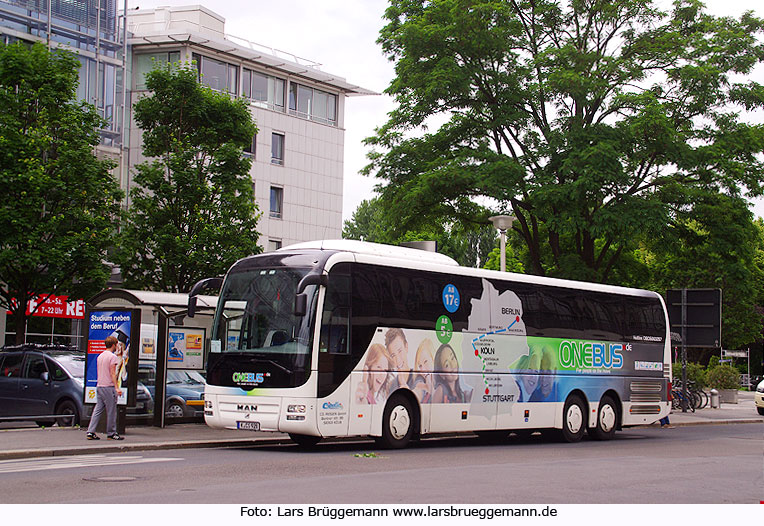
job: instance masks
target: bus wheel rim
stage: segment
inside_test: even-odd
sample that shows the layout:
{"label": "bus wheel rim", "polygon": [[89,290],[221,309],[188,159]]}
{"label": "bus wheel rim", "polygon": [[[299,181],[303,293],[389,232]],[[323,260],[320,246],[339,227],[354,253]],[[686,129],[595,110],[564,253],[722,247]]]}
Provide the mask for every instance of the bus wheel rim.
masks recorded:
{"label": "bus wheel rim", "polygon": [[579,432],[582,426],[583,422],[583,415],[580,408],[577,404],[573,404],[568,408],[567,415],[567,425],[568,429],[571,433],[575,434]]}
{"label": "bus wheel rim", "polygon": [[614,408],[609,404],[607,404],[600,409],[600,426],[603,432],[608,432],[614,428],[616,420],[616,414]]}
{"label": "bus wheel rim", "polygon": [[408,432],[410,425],[410,418],[408,410],[404,407],[399,405],[394,408],[391,413],[389,426],[392,436],[397,440],[404,438]]}

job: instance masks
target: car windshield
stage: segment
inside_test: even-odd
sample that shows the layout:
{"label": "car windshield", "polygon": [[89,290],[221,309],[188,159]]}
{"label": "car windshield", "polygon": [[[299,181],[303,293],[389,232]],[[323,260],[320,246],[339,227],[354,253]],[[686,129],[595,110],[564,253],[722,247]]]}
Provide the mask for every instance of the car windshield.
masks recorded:
{"label": "car windshield", "polygon": [[167,384],[177,384],[200,385],[204,385],[206,380],[198,373],[194,371],[167,370]]}
{"label": "car windshield", "polygon": [[256,269],[230,275],[226,280],[223,288],[213,331],[212,341],[222,352],[252,352],[276,355],[308,355],[310,351],[310,316],[299,317],[294,315],[293,310],[297,285],[306,273],[306,269],[285,267]]}
{"label": "car windshield", "polygon": [[85,363],[85,356],[78,354],[56,354],[54,356],[61,366],[63,366],[70,375],[76,378],[83,379],[85,375],[84,373]]}

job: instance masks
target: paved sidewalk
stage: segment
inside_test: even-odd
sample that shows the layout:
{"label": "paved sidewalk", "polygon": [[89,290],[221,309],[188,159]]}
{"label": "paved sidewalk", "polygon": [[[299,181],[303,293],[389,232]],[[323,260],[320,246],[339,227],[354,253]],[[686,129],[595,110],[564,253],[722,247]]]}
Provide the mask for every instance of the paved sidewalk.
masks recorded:
{"label": "paved sidewalk", "polygon": [[[43,429],[30,427],[21,429],[0,429],[0,460],[42,457],[166,449],[223,447],[289,443],[289,438],[285,434],[212,429],[203,424],[176,424],[161,428],[142,426],[127,427],[124,440],[118,442],[107,440],[102,433],[99,441],[87,441],[85,429],[52,427]],[[740,392],[739,404],[724,404],[718,409],[705,409],[692,413],[673,412],[670,417],[671,424],[678,427],[682,426],[739,423],[764,423],[764,417],[758,414],[753,402],[753,393]]]}

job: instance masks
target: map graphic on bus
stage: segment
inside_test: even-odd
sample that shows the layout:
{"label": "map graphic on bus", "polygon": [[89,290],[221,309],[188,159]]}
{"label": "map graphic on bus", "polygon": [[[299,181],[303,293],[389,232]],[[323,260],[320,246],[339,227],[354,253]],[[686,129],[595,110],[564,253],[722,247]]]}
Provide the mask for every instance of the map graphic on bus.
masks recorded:
{"label": "map graphic on bus", "polygon": [[609,374],[623,365],[622,351],[629,348],[620,342],[603,342],[527,336],[523,316],[523,304],[513,291],[498,292],[490,282],[484,279],[482,296],[470,299],[467,331],[451,333],[444,344],[441,332],[393,328],[380,328],[358,368],[363,372],[362,378],[354,388],[355,402],[361,404],[383,404],[390,393],[401,387],[411,389],[422,404],[457,403],[470,403],[475,414],[494,412],[493,406],[480,409],[483,404],[501,403],[504,412],[511,412],[511,406],[518,402],[559,402],[559,382],[568,380],[558,375],[564,371],[595,374]]}

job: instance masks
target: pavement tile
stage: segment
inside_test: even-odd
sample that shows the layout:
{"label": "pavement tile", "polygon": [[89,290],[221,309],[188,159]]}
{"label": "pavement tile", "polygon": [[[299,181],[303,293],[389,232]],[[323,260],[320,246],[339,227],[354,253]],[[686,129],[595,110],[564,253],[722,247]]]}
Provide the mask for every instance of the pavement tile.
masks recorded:
{"label": "pavement tile", "polygon": [[[0,429],[0,460],[26,458],[166,449],[244,446],[268,443],[289,443],[287,434],[213,429],[200,424],[175,424],[160,428],[148,426],[128,426],[124,435],[126,440],[118,442],[103,440],[87,441],[85,428],[63,428],[53,427],[41,429],[36,427]],[[764,417],[758,414],[753,402],[753,393],[740,391],[739,404],[723,404],[717,409],[706,408],[692,413],[673,412],[670,416],[671,424],[676,427],[736,423],[764,423]]]}

